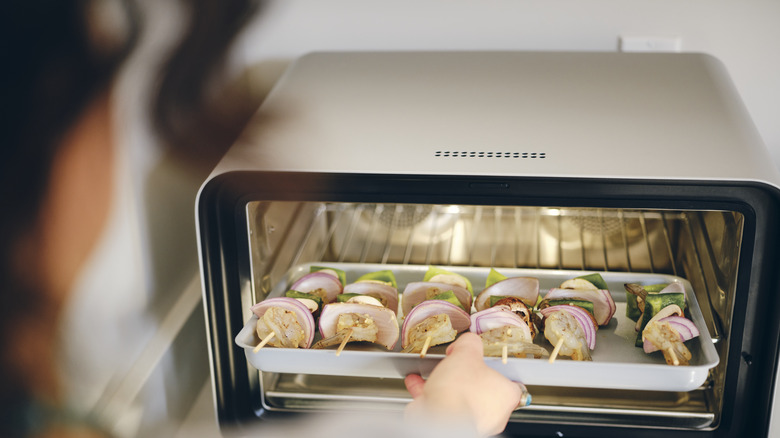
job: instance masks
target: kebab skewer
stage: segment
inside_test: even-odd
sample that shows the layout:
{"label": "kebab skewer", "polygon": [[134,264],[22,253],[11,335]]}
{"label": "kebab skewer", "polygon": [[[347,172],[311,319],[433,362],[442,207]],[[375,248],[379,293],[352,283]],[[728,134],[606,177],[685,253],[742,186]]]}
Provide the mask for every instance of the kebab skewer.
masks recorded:
{"label": "kebab skewer", "polygon": [[[468,315],[472,308],[473,294],[473,289],[469,279],[459,274],[438,267],[430,266],[421,282],[413,282],[408,284],[404,290],[401,304],[404,317],[404,322],[402,328],[402,347],[404,352],[420,353],[421,358],[425,356],[429,347],[453,341],[458,334],[468,328],[469,324]],[[446,303],[450,305],[443,306],[437,303]]]}
{"label": "kebab skewer", "polygon": [[609,290],[608,289],[606,283],[598,273],[595,273],[563,281],[559,288],[552,288],[543,296],[547,300],[583,300],[593,303],[593,309],[589,309],[599,326],[604,326],[608,324],[614,315],[616,309],[616,305]]}
{"label": "kebab skewer", "polygon": [[394,348],[399,336],[398,322],[395,313],[384,306],[352,302],[331,303],[324,306],[319,319],[319,328],[322,339],[313,345],[312,348],[319,349],[339,345],[336,355],[339,355],[347,342],[360,341],[372,342],[383,346],[389,350]]}
{"label": "kebab skewer", "polygon": [[570,357],[574,360],[587,361],[591,360],[590,350],[595,349],[596,333],[598,326],[592,315],[582,307],[572,304],[562,304],[545,307],[540,310],[543,316],[543,330],[545,338],[555,347],[549,358],[550,363],[554,362],[558,355]]}
{"label": "kebab skewer", "polygon": [[655,293],[648,292],[643,286],[635,284],[625,284],[626,291],[637,296],[637,307],[641,312],[641,316],[637,320],[637,346],[641,346],[645,352],[649,354],[661,350],[667,364],[675,366],[689,364],[692,357],[690,350],[683,343],[700,335],[694,323],[684,316],[684,288],[678,283],[672,283]]}
{"label": "kebab skewer", "polygon": [[509,304],[498,304],[494,306],[471,315],[471,323],[470,330],[481,337],[483,344],[483,355],[488,356],[502,356],[502,362],[506,364],[508,355],[516,357],[525,357],[530,353],[536,358],[550,355],[546,349],[533,343],[534,338],[536,333],[533,324],[529,324],[523,317],[513,311]]}
{"label": "kebab skewer", "polygon": [[470,315],[458,306],[448,301],[434,299],[424,301],[413,308],[405,318],[401,330],[402,352],[409,353],[419,353],[423,358],[430,347],[454,341],[458,334],[470,328]]}
{"label": "kebab skewer", "polygon": [[261,341],[254,351],[258,351],[266,345],[285,348],[310,348],[314,337],[315,323],[311,311],[307,306],[293,298],[279,297],[267,299],[253,306],[251,310],[258,318],[256,325],[256,332]]}
{"label": "kebab skewer", "polygon": [[299,293],[309,294],[320,298],[323,305],[335,301],[337,295],[342,293],[343,287],[345,283],[345,275],[343,271],[337,269],[320,267],[312,267],[310,273],[305,275],[293,283],[290,289]]}

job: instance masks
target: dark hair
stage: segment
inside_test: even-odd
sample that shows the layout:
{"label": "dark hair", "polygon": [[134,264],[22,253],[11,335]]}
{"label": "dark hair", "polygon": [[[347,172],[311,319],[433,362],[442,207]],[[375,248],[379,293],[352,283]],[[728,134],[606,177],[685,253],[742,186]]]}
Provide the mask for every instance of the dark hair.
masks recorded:
{"label": "dark hair", "polygon": [[[0,315],[0,436],[23,436],[31,430],[16,418],[30,399],[30,383],[23,365],[14,355],[14,339],[36,318],[53,318],[45,323],[54,325],[58,309],[49,303],[41,288],[21,272],[20,265],[34,261],[33,250],[25,246],[25,239],[33,232],[41,214],[40,207],[48,187],[52,162],[64,135],[91,102],[109,87],[120,65],[130,52],[140,31],[140,15],[132,0],[8,0],[0,20],[0,37],[4,43],[4,65],[0,72],[3,88],[0,171]],[[234,137],[238,124],[230,117],[215,117],[205,90],[219,75],[226,49],[257,6],[257,0],[181,0],[190,14],[190,25],[178,48],[165,66],[153,110],[154,124],[167,146],[177,151],[185,147],[198,147],[198,155],[208,150],[208,144],[225,144],[211,140]],[[107,42],[96,35],[90,15],[99,7],[120,7],[128,26],[119,40]]]}
{"label": "dark hair", "polygon": [[224,86],[221,93],[213,93],[213,85],[228,79],[222,76],[224,63],[228,48],[239,30],[243,28],[249,18],[258,14],[262,4],[259,0],[186,0],[191,14],[186,36],[162,70],[156,101],[152,110],[155,127],[165,145],[182,160],[191,165],[204,166],[210,169],[233,141],[257,106],[249,93],[227,94]]}
{"label": "dark hair", "polygon": [[[88,21],[88,2],[51,0],[37,1],[13,0],[5,6],[0,31],[7,50],[2,76],[4,98],[2,138],[3,157],[0,161],[0,187],[3,212],[0,216],[0,340],[0,378],[2,390],[0,401],[0,421],[14,436],[23,434],[24,425],[10,419],[22,417],[24,413],[15,411],[25,407],[31,382],[28,371],[31,361],[19,358],[18,338],[34,327],[30,316],[49,320],[48,324],[54,324],[55,311],[33,278],[21,272],[24,265],[35,262],[34,250],[25,244],[38,221],[40,206],[47,190],[52,162],[63,135],[100,91],[106,88],[122,60],[132,46],[136,34],[134,26],[121,44],[108,50],[96,47],[90,40]],[[40,352],[35,345],[29,345],[30,354]]]}

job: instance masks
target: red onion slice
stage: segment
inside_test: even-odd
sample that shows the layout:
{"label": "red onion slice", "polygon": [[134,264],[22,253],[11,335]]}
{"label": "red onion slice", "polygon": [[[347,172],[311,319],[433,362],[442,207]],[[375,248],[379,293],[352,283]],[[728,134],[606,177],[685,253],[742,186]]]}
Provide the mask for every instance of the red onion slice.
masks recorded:
{"label": "red onion slice", "polygon": [[336,327],[338,320],[338,316],[344,313],[354,313],[364,315],[368,315],[378,325],[377,343],[384,346],[391,351],[394,348],[399,336],[399,332],[398,321],[395,312],[387,308],[368,304],[350,303],[330,303],[323,307],[319,320],[319,327],[320,333],[323,339],[330,338],[336,334]]}
{"label": "red onion slice", "polygon": [[669,322],[678,332],[683,340],[686,341],[699,336],[700,334],[698,329],[692,321],[684,317],[678,316],[669,316],[671,317],[664,318],[663,321]]}
{"label": "red onion slice", "polygon": [[[670,324],[680,336],[681,340],[685,342],[701,335],[698,329],[692,321],[684,317],[678,316],[670,316],[668,317],[659,319],[658,321],[664,321]],[[643,347],[645,353],[651,353],[659,350],[648,340],[644,340]]]}
{"label": "red onion slice", "polygon": [[566,289],[553,288],[548,291],[544,298],[547,299],[583,299],[594,303],[594,317],[598,325],[602,326],[608,324],[614,314],[616,309],[616,305],[609,291],[605,290]]}
{"label": "red onion slice", "polygon": [[565,311],[570,313],[577,321],[585,334],[588,347],[591,350],[595,349],[596,333],[596,328],[591,317],[587,311],[575,305],[557,305],[544,308],[540,311],[545,318],[550,314],[557,311]]}
{"label": "red onion slice", "polygon": [[606,322],[601,325],[606,325],[611,319],[614,315],[616,311],[616,304],[609,290],[600,289],[599,291],[601,292],[605,300],[608,304],[610,306],[610,310],[607,319],[606,317]]}
{"label": "red onion slice", "polygon": [[309,348],[313,341],[315,329],[315,321],[309,309],[302,303],[296,299],[285,297],[278,297],[264,300],[256,304],[251,307],[252,312],[260,318],[262,318],[266,311],[272,307],[279,307],[285,310],[292,311],[304,331],[304,334],[307,340],[305,348]]}
{"label": "red onion slice", "polygon": [[492,307],[476,313],[472,314],[470,318],[471,321],[470,330],[477,334],[481,334],[491,329],[508,326],[513,327],[519,327],[524,331],[527,338],[531,339],[531,333],[529,327],[521,317],[512,311],[497,307]]}
{"label": "red onion slice", "polygon": [[467,289],[457,286],[445,283],[431,282],[413,282],[408,284],[404,290],[401,304],[404,315],[408,315],[413,308],[433,296],[452,290],[465,310],[470,313],[472,303],[472,295]]}
{"label": "red onion slice", "polygon": [[387,303],[386,307],[393,311],[393,312],[397,314],[399,301],[397,289],[385,284],[374,282],[357,282],[346,285],[343,290],[343,294],[353,293],[363,295],[371,295],[381,297],[381,301],[386,302]]}
{"label": "red onion slice", "polygon": [[453,329],[460,333],[468,329],[471,322],[469,314],[456,305],[446,301],[440,300],[426,300],[414,307],[405,318],[401,329],[402,347],[405,348],[409,341],[408,336],[412,328],[430,316],[441,314],[448,314]]}
{"label": "red onion slice", "polygon": [[489,307],[490,299],[491,296],[496,296],[517,297],[525,304],[530,307],[535,306],[538,300],[539,294],[539,279],[531,277],[513,277],[499,281],[488,287],[478,294],[475,300],[475,307],[477,311],[481,311]]}
{"label": "red onion slice", "polygon": [[337,295],[342,292],[342,284],[338,279],[328,272],[317,271],[306,275],[301,278],[292,285],[291,289],[300,292],[307,293],[311,293],[319,290],[323,292],[323,299],[324,303],[329,303],[335,301]]}

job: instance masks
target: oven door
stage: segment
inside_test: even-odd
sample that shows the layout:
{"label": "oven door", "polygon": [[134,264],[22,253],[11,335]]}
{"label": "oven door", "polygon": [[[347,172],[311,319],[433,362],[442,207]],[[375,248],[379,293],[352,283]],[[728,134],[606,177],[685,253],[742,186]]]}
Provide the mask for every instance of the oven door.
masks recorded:
{"label": "oven door", "polygon": [[401,379],[303,373],[262,372],[250,364],[235,339],[251,315],[250,306],[267,297],[294,267],[309,263],[382,264],[401,268],[432,265],[480,269],[531,269],[551,273],[567,271],[593,271],[611,275],[671,275],[689,282],[707,328],[701,334],[714,344],[719,360],[700,386],[686,391],[530,385],[534,404],[513,414],[507,433],[546,436],[655,436],[662,431],[669,436],[767,436],[780,330],[777,317],[778,192],[773,188],[753,183],[433,176],[236,172],[217,176],[203,186],[197,206],[205,305],[218,419],[222,426],[254,423],[296,413],[339,409],[400,411],[409,400]]}

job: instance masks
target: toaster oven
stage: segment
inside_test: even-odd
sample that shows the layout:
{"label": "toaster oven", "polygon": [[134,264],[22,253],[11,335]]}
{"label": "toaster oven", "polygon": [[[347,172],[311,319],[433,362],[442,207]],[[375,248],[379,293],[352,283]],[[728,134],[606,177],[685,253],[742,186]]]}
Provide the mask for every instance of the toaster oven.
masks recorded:
{"label": "toaster oven", "polygon": [[773,400],[780,330],[777,315],[780,179],[722,65],[710,56],[698,54],[552,53],[533,52],[406,52],[402,53],[315,53],[295,61],[275,86],[248,127],[201,188],[197,204],[200,257],[215,406],[221,427],[252,425],[299,413],[341,410],[400,412],[410,400],[401,379],[406,371],[428,372],[443,350],[433,350],[428,360],[399,358],[398,353],[354,347],[355,355],[266,348],[262,362],[239,339],[255,303],[280,294],[311,265],[338,267],[352,276],[384,268],[397,273],[400,289],[434,265],[471,277],[477,293],[490,269],[540,277],[543,291],[562,279],[596,271],[604,277],[617,304],[616,323],[599,330],[605,338],[622,329],[626,299],[623,282],[681,281],[697,313],[701,334],[690,367],[645,363],[644,354],[595,352],[591,363],[513,358],[511,366],[528,384],[534,403],[513,413],[506,433],[528,436],[676,436],[727,437],[768,435]]}

